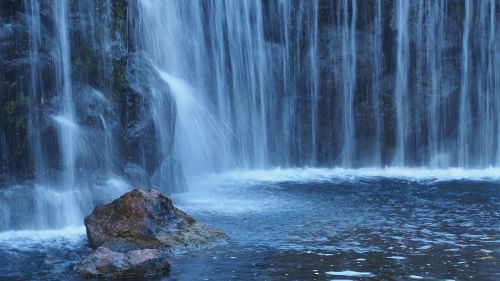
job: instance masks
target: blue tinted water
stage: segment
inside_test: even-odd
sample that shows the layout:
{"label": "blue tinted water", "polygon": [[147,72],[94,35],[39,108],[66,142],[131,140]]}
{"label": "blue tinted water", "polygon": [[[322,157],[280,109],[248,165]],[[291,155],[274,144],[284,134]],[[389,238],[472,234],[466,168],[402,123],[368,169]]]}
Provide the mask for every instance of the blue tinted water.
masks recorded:
{"label": "blue tinted water", "polygon": [[[173,254],[171,258],[172,272],[164,277],[152,277],[153,280],[225,280],[229,279],[258,280],[409,280],[500,280],[500,183],[496,180],[480,180],[416,178],[352,177],[294,178],[239,177],[232,178],[227,176],[197,182],[199,188],[194,188],[188,193],[174,196],[174,202],[181,208],[202,222],[220,228],[233,239],[227,246]],[[59,231],[31,232],[0,232],[0,276],[7,280],[76,279],[72,268],[81,256],[89,252],[83,227]]]}

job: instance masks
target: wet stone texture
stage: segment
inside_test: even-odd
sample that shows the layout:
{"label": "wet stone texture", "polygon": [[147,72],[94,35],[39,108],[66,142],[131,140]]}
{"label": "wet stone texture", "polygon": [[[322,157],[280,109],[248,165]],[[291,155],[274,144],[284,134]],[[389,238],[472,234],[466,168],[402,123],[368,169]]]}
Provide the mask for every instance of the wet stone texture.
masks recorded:
{"label": "wet stone texture", "polygon": [[227,236],[222,232],[204,225],[199,224],[190,216],[173,206],[172,200],[158,191],[154,190],[140,190],[136,189],[124,195],[110,204],[98,206],[85,220],[89,242],[92,247],[106,246],[113,249],[122,250],[152,248],[169,248],[177,246],[199,246],[220,240],[228,240]]}
{"label": "wet stone texture", "polygon": [[155,190],[141,190],[135,189],[109,204],[96,207],[92,213],[85,218],[85,223],[88,240],[91,246],[97,249],[81,260],[75,269],[84,277],[142,277],[146,275],[162,274],[168,272],[170,267],[167,257],[168,251],[176,247],[196,247],[205,246],[211,243],[229,240],[227,236],[221,231],[199,224],[191,217],[173,206],[172,200],[168,197]]}
{"label": "wet stone texture", "polygon": [[160,250],[154,249],[134,250],[123,253],[113,251],[104,247],[100,247],[85,258],[77,265],[77,269],[83,277],[93,277],[97,276],[102,277],[128,277],[152,275],[160,275],[169,272],[170,268],[166,253]]}

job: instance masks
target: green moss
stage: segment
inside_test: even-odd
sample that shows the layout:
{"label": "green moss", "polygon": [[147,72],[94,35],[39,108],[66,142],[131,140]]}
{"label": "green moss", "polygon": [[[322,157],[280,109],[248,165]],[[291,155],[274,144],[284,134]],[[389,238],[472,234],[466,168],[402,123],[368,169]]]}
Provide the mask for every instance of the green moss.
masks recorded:
{"label": "green moss", "polygon": [[82,73],[83,75],[88,76],[91,74],[93,67],[92,62],[92,58],[91,60],[90,56],[86,56],[82,57],[78,57],[75,61],[74,64],[76,69]]}
{"label": "green moss", "polygon": [[113,65],[112,79],[113,91],[113,96],[115,100],[119,100],[120,96],[121,98],[121,92],[122,94],[125,90],[125,82],[126,84],[125,77],[125,60],[118,60],[120,61],[116,61]]}
{"label": "green moss", "polygon": [[113,24],[114,30],[120,34],[122,38],[126,38],[126,24],[127,10],[128,6],[126,0],[114,0],[113,3]]}
{"label": "green moss", "polygon": [[17,129],[21,129],[26,127],[26,122],[25,113],[27,102],[27,98],[22,95],[16,100],[11,100],[6,102],[2,109],[2,119],[6,122],[9,127]]}
{"label": "green moss", "polygon": [[16,102],[14,101],[8,101],[4,106],[3,110],[6,115],[7,116],[11,116],[14,112],[16,106]]}

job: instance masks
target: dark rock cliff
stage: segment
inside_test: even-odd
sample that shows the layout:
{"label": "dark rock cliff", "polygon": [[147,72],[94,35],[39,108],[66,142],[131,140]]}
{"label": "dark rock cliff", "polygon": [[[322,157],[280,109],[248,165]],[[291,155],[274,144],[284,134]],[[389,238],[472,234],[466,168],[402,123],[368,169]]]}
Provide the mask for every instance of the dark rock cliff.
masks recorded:
{"label": "dark rock cliff", "polygon": [[[152,86],[166,96],[170,96],[168,84],[161,81],[147,57],[136,51],[134,33],[137,18],[134,3],[129,4],[127,0],[106,1],[69,1],[67,15],[71,65],[71,89],[75,105],[76,121],[82,134],[82,144],[76,160],[79,173],[113,173],[127,176],[133,183],[151,187],[151,178],[161,163],[155,142],[158,137],[153,124],[150,107]],[[0,3],[0,122],[0,185],[15,182],[34,179],[54,179],[62,168],[61,157],[61,144],[58,137],[58,125],[54,120],[61,107],[61,97],[58,78],[60,54],[58,50],[57,25],[54,21],[54,4],[49,1],[8,1]],[[167,149],[167,156],[171,154],[175,129],[175,102],[170,97],[164,100],[171,114],[163,117],[163,122],[172,134]],[[178,174],[171,176],[177,185],[182,185],[182,171],[171,163],[169,170]],[[102,148],[86,150],[85,145]]]}

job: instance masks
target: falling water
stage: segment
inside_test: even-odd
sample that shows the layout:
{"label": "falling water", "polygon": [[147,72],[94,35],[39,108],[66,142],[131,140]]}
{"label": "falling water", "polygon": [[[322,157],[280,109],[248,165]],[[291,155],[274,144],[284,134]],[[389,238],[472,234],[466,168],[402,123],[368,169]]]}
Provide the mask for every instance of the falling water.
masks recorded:
{"label": "falling water", "polygon": [[343,63],[342,67],[344,72],[342,76],[345,81],[343,83],[343,106],[344,110],[343,119],[343,131],[342,153],[341,162],[343,167],[351,167],[354,158],[355,136],[355,126],[353,102],[355,93],[356,67],[356,26],[357,10],[356,1],[349,1],[345,0],[343,4],[342,14],[343,22],[342,41],[342,51]]}
{"label": "falling water", "polygon": [[[167,80],[171,85],[173,81],[183,81],[184,94],[179,94],[180,87],[175,87],[178,93],[173,96],[181,106],[186,105],[186,99],[196,99],[188,104],[199,108],[190,110],[179,107],[178,118],[182,122],[188,122],[195,127],[181,127],[179,134],[188,138],[177,138],[176,146],[181,151],[184,144],[191,143],[191,153],[181,160],[189,158],[189,166],[205,167],[201,170],[192,168],[198,172],[216,171],[233,167],[264,167],[267,157],[267,98],[266,91],[269,81],[267,48],[263,36],[263,27],[260,1],[207,1],[206,7],[209,19],[207,27],[203,21],[204,11],[198,2],[142,0],[140,4],[140,12],[144,21],[144,35],[141,42],[151,58],[160,69],[169,75]],[[212,111],[216,114],[183,116],[185,114],[199,113],[201,109],[208,113]],[[217,128],[224,128],[225,132],[221,134]],[[196,97],[183,96],[196,94]],[[201,120],[192,120],[198,116]]]}
{"label": "falling water", "polygon": [[[119,11],[117,1],[54,1],[23,0],[22,23],[12,24],[14,18],[0,13],[0,58],[6,67],[0,70],[0,81],[8,93],[0,98],[2,115],[0,137],[0,180],[13,184],[31,180],[30,185],[0,190],[0,202],[6,206],[0,220],[0,229],[60,227],[79,220],[92,206],[129,188],[123,166],[136,166],[147,184],[162,186],[170,184],[169,177],[183,174],[169,164],[179,161],[187,178],[235,169],[261,169],[309,166],[351,168],[375,167],[482,168],[500,165],[500,4],[499,0],[465,1],[382,1],[313,0],[309,1],[208,0],[204,1],[158,0],[131,1]],[[138,149],[135,144],[124,146],[132,137],[127,132],[135,123],[126,118],[136,105],[131,95],[125,70],[136,53],[142,53],[161,79],[148,81],[151,91],[137,114],[150,113],[152,136]],[[20,56],[5,47],[19,26],[25,29],[27,46]],[[11,152],[22,137],[23,119],[12,116],[25,109],[27,154]],[[152,168],[144,167],[150,155],[140,152],[146,144],[160,163]],[[14,216],[23,209],[31,210],[22,219]],[[9,70],[24,63],[25,72]],[[30,194],[21,204],[18,192]],[[175,129],[168,121],[175,118]]]}
{"label": "falling water", "polygon": [[81,211],[76,208],[78,201],[75,197],[76,179],[76,174],[77,140],[80,129],[76,122],[75,110],[74,106],[71,73],[72,68],[70,54],[71,50],[68,25],[67,21],[68,13],[68,4],[66,0],[54,2],[53,11],[55,18],[55,29],[57,33],[58,43],[57,55],[59,59],[56,68],[57,88],[61,95],[62,102],[60,114],[53,119],[59,124],[60,147],[63,168],[62,175],[62,188],[64,193],[60,195],[63,201],[58,205],[62,208],[59,221],[63,225],[72,225],[82,215],[77,213]]}
{"label": "falling water", "polygon": [[[498,12],[496,9],[496,2],[492,0],[490,3],[490,42],[489,46],[490,50],[489,54],[490,56],[490,67],[488,72],[490,77],[489,84],[490,89],[492,93],[498,93],[500,90],[500,82],[498,78],[500,75],[500,56],[499,52],[495,52],[500,48],[500,35],[498,35],[499,29],[496,28],[498,22],[495,16]],[[497,133],[496,135],[492,133],[497,145],[496,149],[497,151],[495,164],[500,166],[500,120],[497,120]],[[500,99],[496,98],[496,112],[500,112]]]}
{"label": "falling water", "polygon": [[45,172],[45,167],[42,152],[42,146],[40,132],[39,116],[37,108],[39,99],[40,99],[39,93],[41,90],[40,83],[41,78],[38,69],[39,57],[39,53],[38,49],[40,45],[41,35],[39,10],[40,8],[37,0],[28,0],[25,4],[29,18],[29,36],[30,48],[29,52],[30,62],[30,81],[29,114],[28,118],[29,138],[33,158],[34,174],[39,180]]}
{"label": "falling water", "polygon": [[382,0],[377,0],[375,5],[374,12],[375,17],[374,21],[375,31],[373,35],[373,62],[374,66],[372,92],[374,119],[374,124],[375,128],[374,135],[374,146],[373,161],[374,165],[379,166],[381,165],[382,157],[382,149],[383,119],[382,113],[380,110],[382,94],[381,88],[382,68],[382,57],[383,52],[382,47],[383,16],[382,11]]}
{"label": "falling water", "polygon": [[[81,225],[82,218],[98,203],[115,197],[131,187],[112,172],[114,159],[113,121],[105,113],[112,107],[108,96],[89,86],[74,83],[75,71],[81,71],[84,50],[74,46],[75,18],[71,16],[78,4],[86,12],[81,14],[81,18],[90,17],[80,22],[84,29],[99,16],[92,14],[92,10],[107,10],[107,17],[100,17],[100,28],[90,29],[83,39],[94,44],[95,52],[101,55],[99,78],[94,84],[108,91],[111,87],[104,85],[109,78],[111,68],[109,61],[105,61],[102,54],[110,52],[110,35],[104,31],[107,27],[111,18],[109,1],[102,2],[99,7],[87,2],[73,3],[69,1],[58,1],[51,3],[35,0],[25,0],[23,4],[28,40],[27,58],[29,62],[26,89],[28,89],[26,123],[31,163],[34,181],[21,182],[11,187],[0,190],[0,203],[2,207],[0,218],[0,230],[15,229],[42,229]],[[99,123],[98,128],[88,126],[89,119],[83,114],[96,114]],[[0,136],[0,147],[3,162],[3,151],[6,144],[3,132]],[[85,67],[89,70],[91,66],[89,62]],[[89,107],[84,109],[82,104]]]}
{"label": "falling water", "polygon": [[[194,175],[206,172],[207,165],[223,165],[213,161],[217,160],[221,161],[228,158],[231,152],[227,151],[223,148],[217,148],[217,145],[222,142],[227,138],[226,133],[227,128],[223,127],[205,106],[196,90],[187,83],[164,72],[160,71],[161,76],[169,85],[176,102],[178,116],[176,124],[175,144],[179,159],[196,159],[196,161],[183,162],[183,169],[186,174],[190,175]],[[161,120],[156,121],[161,122]]]}
{"label": "falling water", "polygon": [[479,36],[476,47],[479,51],[479,64],[485,68],[476,68],[475,73],[471,75],[476,82],[476,88],[475,90],[478,94],[478,107],[479,115],[478,119],[483,121],[476,126],[479,131],[478,136],[484,143],[475,153],[481,156],[476,160],[480,163],[496,163],[495,155],[490,152],[495,150],[496,135],[495,133],[495,113],[499,112],[495,101],[495,96],[498,95],[498,88],[495,90],[495,69],[498,69],[498,58],[494,57],[498,55],[498,44],[498,40],[494,41],[496,36],[495,31],[495,1],[483,1],[479,3],[480,6],[478,30],[485,30]]}
{"label": "falling water", "polygon": [[469,93],[469,65],[470,61],[469,46],[469,40],[471,25],[471,9],[473,4],[472,1],[465,0],[465,15],[462,39],[462,51],[461,74],[460,103],[459,115],[458,142],[458,165],[463,166],[468,165],[469,155],[469,137],[468,133],[470,124],[470,109],[468,91]]}
{"label": "falling water", "polygon": [[71,73],[70,46],[67,22],[67,0],[55,2],[53,9],[55,17],[55,21],[58,40],[58,51],[57,55],[59,59],[57,67],[58,90],[61,94],[62,100],[62,106],[60,115],[53,118],[60,124],[60,147],[63,158],[63,183],[66,188],[73,188],[75,184],[75,161],[77,156],[76,146],[77,136],[79,129],[76,124],[73,100]]}
{"label": "falling water", "polygon": [[312,30],[307,30],[310,35],[309,42],[309,59],[308,63],[309,69],[309,90],[311,98],[311,156],[310,165],[315,165],[317,161],[317,132],[318,114],[319,84],[318,57],[318,18],[318,5],[317,1],[313,1],[310,9],[312,10],[311,15],[312,19],[308,21],[313,22],[307,26]]}
{"label": "falling water", "polygon": [[439,39],[444,37],[444,33],[443,29],[444,23],[444,2],[436,1],[431,5],[427,5],[427,30],[425,33],[426,38],[425,49],[425,56],[427,59],[427,65],[428,69],[426,78],[430,81],[430,103],[428,109],[428,121],[427,125],[429,129],[428,137],[430,166],[434,168],[437,167],[446,167],[448,164],[446,160],[441,157],[443,147],[439,144],[440,134],[441,117],[440,112],[443,108],[441,106],[441,97],[440,92],[442,88],[441,80],[443,41]]}
{"label": "falling water", "polygon": [[394,98],[394,101],[396,109],[396,150],[394,162],[395,165],[400,166],[405,164],[406,156],[407,133],[409,124],[408,121],[408,109],[406,97],[408,93],[408,73],[409,47],[408,28],[409,2],[404,0],[398,0],[396,4],[397,24],[397,53],[396,57],[397,61],[396,82]]}
{"label": "falling water", "polygon": [[[446,35],[451,27],[447,1],[398,1],[392,6],[380,1],[370,2],[371,18],[359,10],[368,4],[354,1],[301,2],[273,1],[263,5],[258,1],[208,1],[204,4],[169,1],[143,0],[140,13],[146,27],[140,41],[159,68],[193,88],[198,103],[211,115],[204,131],[210,131],[214,121],[225,133],[218,138],[218,146],[208,148],[201,162],[181,157],[180,161],[204,163],[206,171],[239,168],[259,168],[277,165],[320,165],[350,167],[388,165],[404,166],[423,165],[434,167],[492,165],[494,160],[487,151],[496,151],[498,115],[492,113],[496,105],[492,106],[496,66],[493,50],[497,41],[493,23],[497,21],[495,1],[485,1],[478,7],[466,1],[463,25],[460,89],[459,99],[454,98],[452,61],[450,43]],[[480,66],[470,70],[469,37],[478,35],[472,28],[471,17],[477,14],[479,23],[487,30],[479,45],[486,46],[480,55]],[[362,73],[367,67],[372,70],[370,92],[371,107],[368,113],[359,100],[364,87]],[[470,144],[472,114],[478,116],[482,144]],[[386,21],[387,14],[393,16],[395,50],[392,54],[383,45],[392,43],[383,38],[391,27]],[[470,79],[478,79],[477,90],[482,93],[473,109]],[[372,40],[369,45],[361,35],[366,21],[372,26]],[[459,115],[456,136],[447,124],[453,121],[454,112]],[[326,43],[324,34],[331,34],[336,40]],[[324,67],[325,57],[331,59],[329,68]],[[368,122],[362,119],[367,114],[373,119]],[[329,6],[329,20],[323,15]],[[384,12],[388,8],[394,8],[394,13]],[[386,75],[395,75],[390,83]],[[472,151],[479,157],[469,158]],[[459,111],[453,107],[458,100]],[[333,80],[332,87],[325,80]]]}

